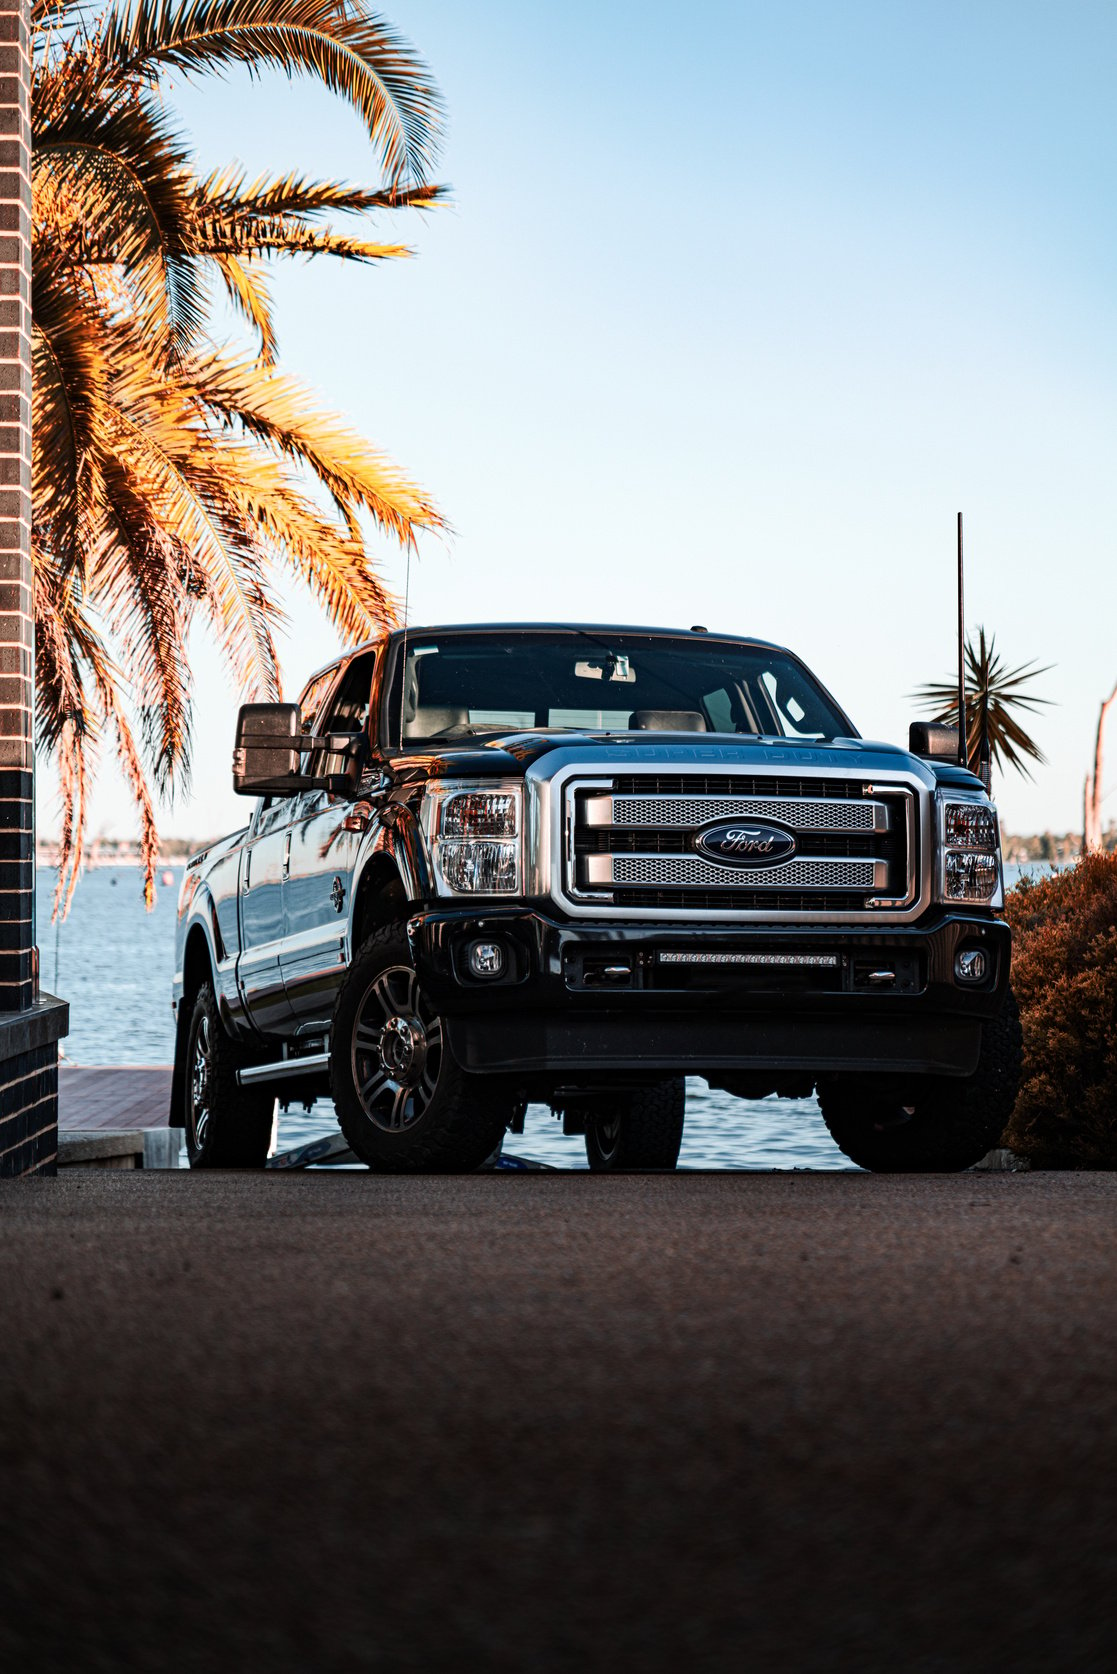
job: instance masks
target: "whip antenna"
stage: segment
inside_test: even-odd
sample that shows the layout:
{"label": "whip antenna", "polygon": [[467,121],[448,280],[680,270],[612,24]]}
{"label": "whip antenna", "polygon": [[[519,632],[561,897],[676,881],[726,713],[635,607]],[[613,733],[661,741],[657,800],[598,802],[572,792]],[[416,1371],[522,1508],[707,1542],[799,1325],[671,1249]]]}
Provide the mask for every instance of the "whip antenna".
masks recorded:
{"label": "whip antenna", "polygon": [[959,727],[959,761],[962,766],[968,766],[967,727],[965,684],[964,594],[963,543],[963,517],[960,511],[957,515],[957,583],[958,635],[958,705]]}

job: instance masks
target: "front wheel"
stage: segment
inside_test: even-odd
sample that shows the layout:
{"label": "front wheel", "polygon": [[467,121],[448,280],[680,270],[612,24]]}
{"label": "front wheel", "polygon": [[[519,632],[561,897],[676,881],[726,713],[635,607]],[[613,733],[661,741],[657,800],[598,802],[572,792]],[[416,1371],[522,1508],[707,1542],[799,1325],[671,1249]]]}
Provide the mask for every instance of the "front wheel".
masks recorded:
{"label": "front wheel", "polygon": [[239,1087],[236,1072],[250,1062],[224,1030],[212,985],[206,981],[196,995],[188,1035],[186,1063],[185,1125],[188,1160],[190,1168],[264,1168],[271,1140],[274,1096],[256,1089]]}
{"label": "front wheel", "polygon": [[999,1016],[983,1025],[982,1051],[975,1075],[965,1078],[927,1076],[900,1087],[889,1078],[866,1076],[836,1077],[817,1086],[821,1113],[836,1144],[853,1161],[865,1169],[880,1172],[957,1172],[971,1167],[996,1146],[1012,1112],[1019,1081],[1022,1047],[1021,1027],[1015,997],[1009,989]]}
{"label": "front wheel", "polygon": [[671,1170],[676,1169],[685,1121],[685,1081],[675,1077],[656,1086],[587,1101],[585,1137],[587,1160],[592,1172]]}
{"label": "front wheel", "polygon": [[479,1168],[495,1151],[514,1112],[514,1100],[490,1078],[467,1074],[456,1064],[445,1041],[443,1021],[421,990],[403,925],[390,924],[370,935],[354,958],[337,1001],[331,1035],[331,1087],[340,1126],[354,1153],[373,1170],[389,1172],[466,1172]]}

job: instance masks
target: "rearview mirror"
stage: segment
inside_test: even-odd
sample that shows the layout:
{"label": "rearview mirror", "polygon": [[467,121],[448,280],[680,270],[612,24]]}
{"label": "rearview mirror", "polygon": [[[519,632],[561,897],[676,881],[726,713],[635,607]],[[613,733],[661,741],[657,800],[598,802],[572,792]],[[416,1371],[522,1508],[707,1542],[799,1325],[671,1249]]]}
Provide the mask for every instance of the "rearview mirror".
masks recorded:
{"label": "rearview mirror", "polygon": [[909,725],[909,749],[911,753],[930,759],[944,759],[959,760],[959,737],[957,728],[938,723],[916,722]]}
{"label": "rearview mirror", "polygon": [[239,710],[233,760],[233,790],[240,795],[291,794],[306,787],[308,781],[300,773],[302,739],[300,706],[296,703],[244,704]]}

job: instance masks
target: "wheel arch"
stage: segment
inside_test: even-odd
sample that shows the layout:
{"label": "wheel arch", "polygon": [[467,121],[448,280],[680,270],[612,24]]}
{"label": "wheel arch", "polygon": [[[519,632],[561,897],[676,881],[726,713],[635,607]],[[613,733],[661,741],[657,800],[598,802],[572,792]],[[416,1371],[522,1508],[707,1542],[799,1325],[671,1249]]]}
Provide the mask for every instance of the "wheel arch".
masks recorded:
{"label": "wheel arch", "polygon": [[351,946],[354,954],[373,931],[394,919],[403,917],[410,899],[408,889],[394,856],[383,847],[370,852],[358,875],[353,894],[353,902]]}
{"label": "wheel arch", "polygon": [[185,1123],[185,1086],[187,1045],[196,996],[204,981],[214,981],[214,959],[204,924],[197,918],[188,931],[183,954],[183,989],[177,1012],[169,1123],[171,1127],[182,1127]]}

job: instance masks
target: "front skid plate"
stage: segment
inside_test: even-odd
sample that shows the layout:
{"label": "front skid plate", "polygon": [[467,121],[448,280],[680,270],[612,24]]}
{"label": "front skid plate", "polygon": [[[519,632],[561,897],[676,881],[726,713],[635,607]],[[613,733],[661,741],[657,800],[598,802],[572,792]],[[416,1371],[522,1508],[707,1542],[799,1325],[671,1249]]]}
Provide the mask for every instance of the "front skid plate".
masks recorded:
{"label": "front skid plate", "polygon": [[600,1011],[591,1016],[548,1013],[474,1015],[445,1019],[452,1055],[464,1069],[476,1072],[568,1072],[583,1070],[651,1070],[702,1075],[706,1069],[816,1074],[838,1072],[897,1072],[967,1076],[976,1072],[981,1046],[982,1030],[980,1020],[950,1016],[919,1019],[839,1018],[828,1016],[753,1013],[750,1017],[660,1013],[636,1016]]}

